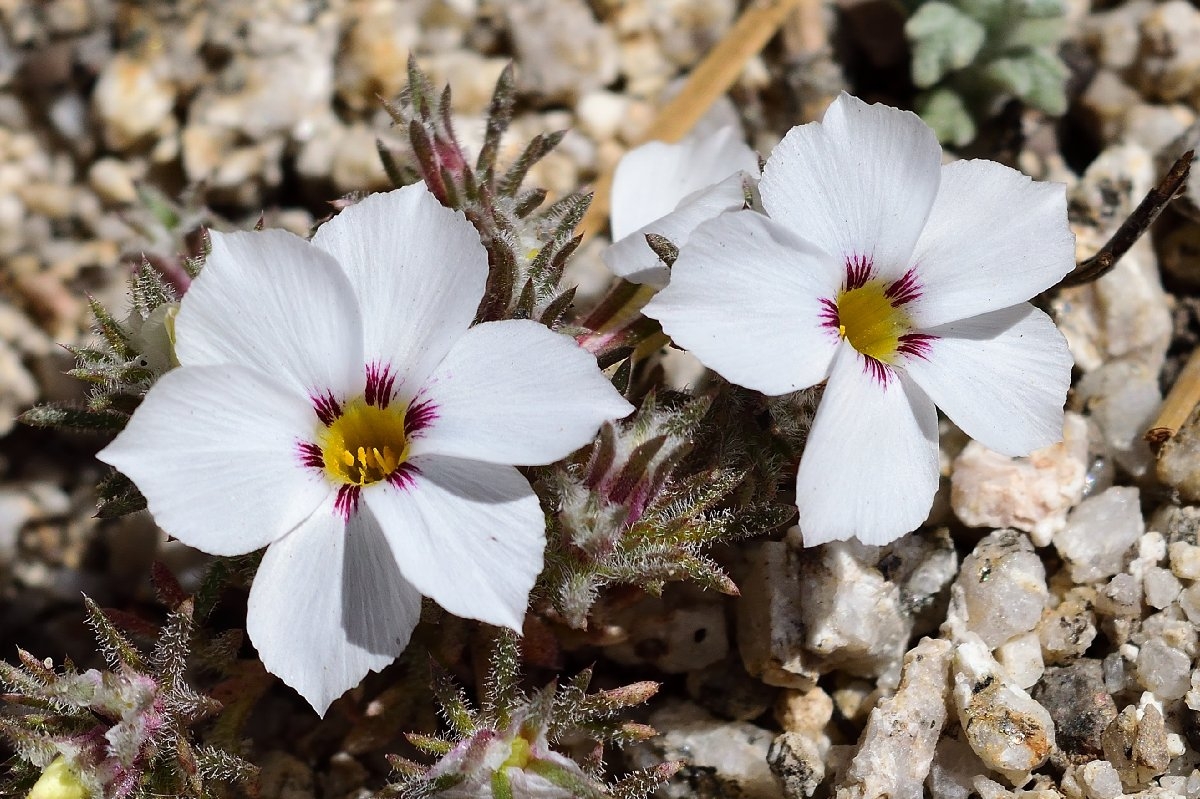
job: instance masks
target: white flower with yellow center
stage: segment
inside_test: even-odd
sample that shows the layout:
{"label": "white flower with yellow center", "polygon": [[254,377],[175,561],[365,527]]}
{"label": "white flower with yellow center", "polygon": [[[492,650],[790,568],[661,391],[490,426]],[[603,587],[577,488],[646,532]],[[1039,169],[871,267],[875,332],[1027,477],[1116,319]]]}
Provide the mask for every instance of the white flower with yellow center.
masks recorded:
{"label": "white flower with yellow center", "polygon": [[916,115],[840,95],[820,122],[793,128],[768,158],[760,186],[765,215],[749,211],[728,213],[698,228],[680,254],[668,285],[645,309],[676,342],[731,382],[776,396],[828,381],[800,463],[797,484],[798,521],[807,545],[854,537],[871,544],[886,543],[919,526],[928,513],[938,482],[936,405],[965,432],[1001,454],[1022,455],[1060,439],[1072,361],[1064,340],[1048,317],[1025,301],[1059,281],[1074,265],[1074,241],[1067,224],[1064,186],[1040,183],[1000,164],[979,160],[941,165],[941,150],[932,132]]}
{"label": "white flower with yellow center", "polygon": [[725,212],[742,208],[745,203],[745,183],[758,175],[758,156],[742,139],[740,130],[733,126],[724,126],[709,134],[693,135],[676,144],[653,141],[629,151],[619,162],[614,172],[611,196],[611,230],[613,243],[601,256],[613,273],[627,280],[660,288],[668,283],[669,271],[647,243],[645,234],[658,234],[680,247],[697,226]]}
{"label": "white flower with yellow center", "polygon": [[632,410],[575,342],[532,321],[510,320],[471,325],[488,276],[487,257],[473,226],[418,185],[363,199],[321,227],[311,242],[279,230],[213,236],[208,262],[181,302],[175,324],[178,367],[162,376],[124,430],[98,457],[134,479],[160,527],[183,542],[215,555],[238,555],[268,546],[250,592],[247,628],[265,666],[304,696],[319,713],[366,674],[389,664],[405,648],[425,594],[452,613],[520,631],[530,589],[542,567],[545,527],[540,503],[516,465],[548,464],[591,441],[600,424]]}

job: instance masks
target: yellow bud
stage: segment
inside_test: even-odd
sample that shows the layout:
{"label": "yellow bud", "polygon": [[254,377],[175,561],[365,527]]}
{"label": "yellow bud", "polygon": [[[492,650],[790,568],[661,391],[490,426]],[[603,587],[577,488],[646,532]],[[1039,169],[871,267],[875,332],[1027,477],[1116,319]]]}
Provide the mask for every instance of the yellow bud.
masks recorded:
{"label": "yellow bud", "polygon": [[59,756],[44,770],[41,776],[28,795],[26,799],[89,799],[90,794],[79,776],[63,757]]}

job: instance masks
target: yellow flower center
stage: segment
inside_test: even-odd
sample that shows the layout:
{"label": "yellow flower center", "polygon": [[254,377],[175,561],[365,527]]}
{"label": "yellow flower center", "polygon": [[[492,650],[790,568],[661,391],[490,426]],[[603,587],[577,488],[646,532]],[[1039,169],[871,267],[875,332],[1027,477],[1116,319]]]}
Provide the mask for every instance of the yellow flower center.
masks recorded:
{"label": "yellow flower center", "polygon": [[529,764],[532,759],[532,748],[530,742],[523,737],[517,736],[512,743],[510,753],[508,757],[501,766],[501,770],[510,767],[515,767],[521,769],[525,769]]}
{"label": "yellow flower center", "polygon": [[900,347],[901,337],[912,330],[911,318],[901,308],[893,305],[892,299],[887,296],[887,284],[879,280],[869,280],[860,287],[840,291],[837,298],[838,333],[849,341],[858,352],[883,362],[891,362]]}
{"label": "yellow flower center", "polygon": [[384,408],[368,404],[363,398],[347,403],[340,416],[317,434],[326,472],[333,481],[352,485],[363,486],[383,480],[396,471],[407,459],[409,446],[405,433],[404,412],[399,404]]}

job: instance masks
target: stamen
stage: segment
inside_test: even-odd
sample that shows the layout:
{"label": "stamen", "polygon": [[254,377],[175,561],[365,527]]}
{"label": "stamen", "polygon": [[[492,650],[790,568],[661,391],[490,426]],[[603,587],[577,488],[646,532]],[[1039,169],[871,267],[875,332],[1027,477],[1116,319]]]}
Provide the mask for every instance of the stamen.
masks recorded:
{"label": "stamen", "polygon": [[876,379],[886,383],[891,367],[900,355],[927,358],[934,335],[914,332],[911,318],[904,306],[921,296],[921,288],[915,268],[911,268],[897,280],[889,283],[874,277],[873,264],[866,256],[849,256],[845,262],[846,271],[842,289],[837,293],[836,301],[823,298],[819,314],[820,324],[851,344],[866,360],[866,368]]}
{"label": "stamen", "polygon": [[338,417],[317,433],[322,466],[330,479],[337,483],[361,487],[387,479],[401,467],[408,455],[408,439],[405,433],[406,420],[404,411],[368,403],[365,397],[347,403]]}

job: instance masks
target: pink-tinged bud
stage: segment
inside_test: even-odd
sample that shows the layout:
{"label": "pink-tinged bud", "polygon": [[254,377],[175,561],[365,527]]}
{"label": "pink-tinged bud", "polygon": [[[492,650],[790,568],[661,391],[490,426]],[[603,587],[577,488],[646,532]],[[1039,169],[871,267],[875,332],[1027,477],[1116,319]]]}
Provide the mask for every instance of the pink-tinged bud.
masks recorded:
{"label": "pink-tinged bud", "polygon": [[611,690],[601,692],[598,696],[603,702],[610,702],[615,706],[626,707],[644,703],[657,694],[661,684],[653,681],[642,681]]}

